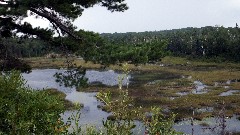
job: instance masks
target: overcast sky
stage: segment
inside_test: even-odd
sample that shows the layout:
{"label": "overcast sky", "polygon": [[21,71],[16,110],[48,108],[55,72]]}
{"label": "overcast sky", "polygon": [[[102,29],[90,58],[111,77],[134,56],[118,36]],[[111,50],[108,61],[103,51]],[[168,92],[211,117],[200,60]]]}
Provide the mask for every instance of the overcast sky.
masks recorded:
{"label": "overcast sky", "polygon": [[[159,30],[174,29],[189,27],[194,27],[213,26],[218,25],[228,27],[234,27],[236,23],[240,23],[240,0],[125,0],[129,7],[129,10],[122,12],[116,12],[112,13],[105,8],[98,6],[94,6],[93,8],[87,9],[84,11],[82,16],[73,23],[80,29],[92,31],[100,33],[127,32],[159,31]],[[36,24],[46,25],[38,21]]]}

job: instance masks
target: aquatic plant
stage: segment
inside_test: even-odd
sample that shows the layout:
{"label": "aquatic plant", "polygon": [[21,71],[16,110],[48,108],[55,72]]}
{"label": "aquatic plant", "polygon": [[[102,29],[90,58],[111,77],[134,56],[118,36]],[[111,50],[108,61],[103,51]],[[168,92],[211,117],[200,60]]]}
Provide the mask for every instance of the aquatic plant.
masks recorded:
{"label": "aquatic plant", "polygon": [[[175,116],[174,114],[168,116],[163,114],[161,109],[158,107],[152,107],[151,111],[148,113],[151,114],[147,116],[141,107],[136,107],[134,104],[133,100],[128,94],[128,89],[122,89],[122,87],[119,87],[119,95],[117,99],[113,100],[111,96],[111,92],[110,91],[106,92],[99,92],[97,96],[97,98],[105,104],[105,108],[113,114],[114,120],[107,120],[103,122],[104,127],[105,129],[105,133],[110,134],[118,135],[121,134],[133,134],[132,130],[136,127],[134,120],[137,119],[142,122],[143,122],[144,126],[143,128],[145,133],[154,135],[158,134],[165,135],[171,135],[182,134],[177,132],[173,129],[173,127]],[[123,70],[126,75],[125,76],[129,73],[127,69],[127,65],[124,65],[124,70]]]}

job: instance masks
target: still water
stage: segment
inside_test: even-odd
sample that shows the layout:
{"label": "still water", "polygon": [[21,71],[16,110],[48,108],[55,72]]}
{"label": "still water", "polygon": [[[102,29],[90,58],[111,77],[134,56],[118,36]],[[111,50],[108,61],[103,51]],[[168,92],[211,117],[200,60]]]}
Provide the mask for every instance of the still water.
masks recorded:
{"label": "still water", "polygon": [[[80,103],[84,105],[80,112],[81,113],[81,117],[80,119],[81,125],[87,125],[85,124],[92,125],[101,126],[102,122],[102,120],[106,119],[110,114],[99,109],[96,107],[101,103],[95,98],[96,93],[78,92],[77,92],[75,87],[70,88],[59,85],[55,80],[54,74],[57,72],[59,73],[63,73],[67,70],[49,69],[35,69],[37,70],[32,70],[32,72],[28,74],[22,74],[24,78],[27,82],[27,85],[31,87],[32,88],[37,89],[54,88],[65,93],[67,95],[66,99],[71,101],[75,103]],[[105,85],[113,86],[114,85],[118,85],[118,77],[120,74],[111,70],[106,71],[102,71],[88,70],[85,75],[88,79],[88,83],[95,83],[93,82],[101,83]],[[76,111],[66,111],[63,115],[63,119],[68,120],[66,119],[72,115],[72,114],[76,114]],[[124,85],[128,82],[125,78],[123,81],[123,85]]]}
{"label": "still water", "polygon": [[[96,93],[77,92],[75,87],[70,88],[59,85],[55,80],[54,74],[57,72],[59,73],[63,73],[67,70],[49,69],[35,69],[37,70],[32,70],[32,72],[28,74],[22,74],[28,85],[33,88],[36,89],[55,88],[63,92],[67,95],[65,98],[75,103],[80,103],[84,105],[80,112],[81,113],[80,124],[86,126],[86,125],[100,127],[102,126],[102,120],[106,120],[110,113],[105,112],[97,108],[98,105],[101,104],[95,97]],[[202,121],[194,121],[194,125],[192,127],[189,119],[175,124],[174,127],[177,131],[183,132],[187,134],[192,134],[192,128],[195,135],[218,134],[220,129],[217,130],[219,131],[213,132],[210,130],[204,130],[205,127],[200,123],[206,123],[212,127],[217,124],[214,118],[209,118]],[[116,72],[112,70],[105,71],[87,70],[85,75],[88,79],[88,83],[99,83],[110,86],[118,85],[118,78],[121,74]],[[226,120],[227,125],[226,130],[233,132],[240,132],[240,121],[236,119],[236,116],[233,117]],[[200,92],[206,88],[206,86],[200,82],[195,81],[196,89],[195,91]],[[72,115],[76,114],[77,111],[66,111],[62,116],[65,121]],[[123,85],[127,85],[128,80],[124,79],[123,81]],[[138,122],[135,123],[138,123],[138,127],[142,127],[142,124]],[[139,134],[143,134],[142,130]],[[129,75],[128,78],[132,78]],[[200,93],[195,93],[198,94]]]}
{"label": "still water", "polygon": [[[27,85],[35,89],[54,88],[55,88],[67,94],[72,92],[75,91],[75,87],[71,88],[63,86],[62,86],[54,80],[56,80],[56,78],[54,76],[55,73],[63,73],[67,70],[49,69],[35,69],[37,70],[32,70],[32,72],[28,74],[24,73],[23,76],[27,81]],[[100,84],[111,86],[118,85],[118,78],[121,74],[116,72],[112,70],[102,71],[91,70],[87,70],[85,76],[87,79],[88,77],[88,83],[102,83]],[[128,81],[127,79],[124,79],[122,83],[124,84],[122,85],[126,85]],[[129,75],[128,78],[131,78]]]}

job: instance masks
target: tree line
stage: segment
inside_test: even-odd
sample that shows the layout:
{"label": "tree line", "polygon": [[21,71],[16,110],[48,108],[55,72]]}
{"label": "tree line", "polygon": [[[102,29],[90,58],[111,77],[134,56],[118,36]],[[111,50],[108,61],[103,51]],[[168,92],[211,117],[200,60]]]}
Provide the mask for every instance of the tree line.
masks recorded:
{"label": "tree line", "polygon": [[4,45],[5,50],[3,51],[2,55],[10,55],[17,58],[36,57],[43,57],[52,52],[60,54],[64,53],[64,49],[69,53],[79,56],[83,57],[85,60],[103,64],[116,64],[124,62],[128,62],[136,64],[141,63],[146,63],[150,61],[158,61],[168,53],[167,48],[167,40],[156,40],[152,42],[130,43],[132,42],[117,42],[119,41],[112,42],[105,38],[101,35],[97,33],[87,31],[79,30],[76,34],[86,39],[80,43],[68,36],[64,37],[53,37],[52,43],[46,42],[37,38],[30,38],[22,39],[21,37],[5,38],[0,39]]}
{"label": "tree line", "polygon": [[2,43],[8,44],[6,53],[10,54],[16,57],[41,57],[51,52],[62,53],[61,44],[63,44],[68,52],[78,55],[84,58],[85,60],[103,64],[115,64],[125,62],[135,63],[133,64],[152,62],[158,61],[165,56],[169,55],[199,59],[208,60],[217,60],[218,62],[225,61],[231,61],[240,62],[240,55],[237,54],[240,50],[240,29],[237,27],[230,27],[226,28],[217,26],[206,26],[208,27],[196,28],[192,28],[192,27],[180,29],[148,32],[144,32],[112,33],[114,34],[104,33],[101,34],[80,30],[76,34],[86,39],[80,43],[67,36],[62,38],[56,37],[53,38],[55,42],[53,46],[47,42],[41,40],[37,38],[27,39],[12,38],[8,39],[2,39]]}
{"label": "tree line", "polygon": [[[114,44],[130,44],[134,46],[141,44],[148,44],[148,46],[157,43],[155,42],[160,42],[165,41],[167,44],[167,49],[164,51],[169,51],[168,55],[170,54],[176,56],[180,56],[194,58],[209,59],[221,61],[233,61],[240,62],[240,55],[237,54],[240,50],[240,30],[236,24],[236,27],[230,27],[226,28],[221,26],[208,26],[200,28],[195,28],[191,27],[179,29],[168,30],[147,32],[143,32],[113,33],[114,34],[104,33],[100,35],[106,39],[110,42]],[[158,56],[153,56],[156,57]],[[153,59],[155,58],[150,58]]]}
{"label": "tree line", "polygon": [[49,53],[53,52],[57,52],[59,49],[51,46],[47,43],[41,40],[32,38],[28,39],[13,38],[9,38],[7,39],[3,39],[1,40],[4,45],[5,43],[4,49],[5,47],[4,55],[10,55],[17,58],[25,58],[36,57],[40,57],[44,56]]}

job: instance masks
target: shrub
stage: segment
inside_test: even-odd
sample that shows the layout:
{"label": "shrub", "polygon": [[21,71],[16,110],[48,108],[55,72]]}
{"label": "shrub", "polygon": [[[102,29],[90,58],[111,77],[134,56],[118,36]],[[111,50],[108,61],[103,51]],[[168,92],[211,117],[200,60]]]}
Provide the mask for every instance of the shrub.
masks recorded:
{"label": "shrub", "polygon": [[25,86],[25,82],[19,72],[14,71],[12,72],[6,73],[0,77],[0,94],[1,92],[0,99],[0,133],[5,134],[26,134],[24,135],[31,134],[54,134],[67,131],[64,124],[61,120],[60,114],[64,112],[64,103],[56,96],[50,95],[46,92],[42,91],[37,91]]}

